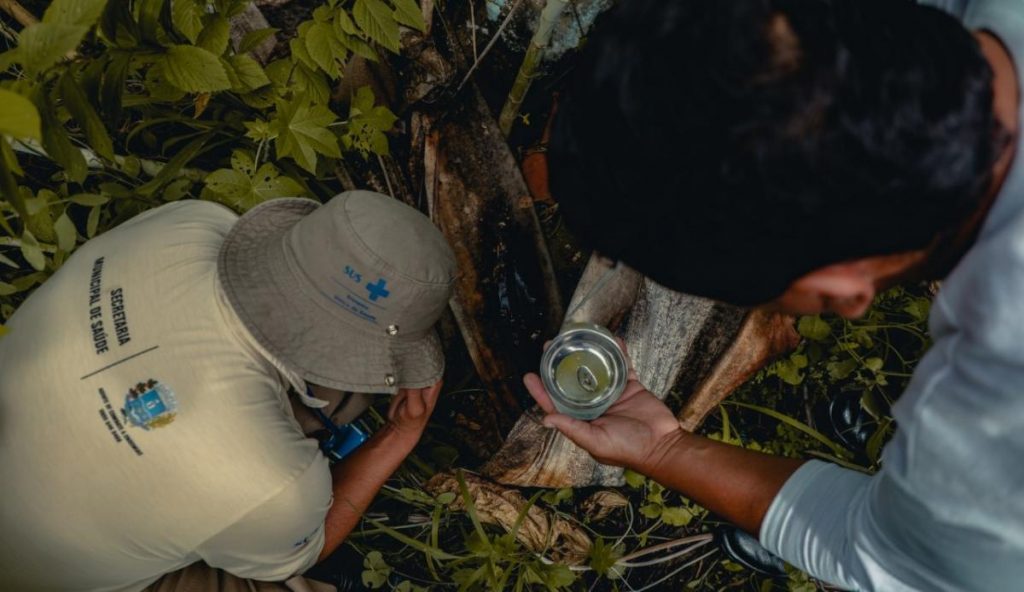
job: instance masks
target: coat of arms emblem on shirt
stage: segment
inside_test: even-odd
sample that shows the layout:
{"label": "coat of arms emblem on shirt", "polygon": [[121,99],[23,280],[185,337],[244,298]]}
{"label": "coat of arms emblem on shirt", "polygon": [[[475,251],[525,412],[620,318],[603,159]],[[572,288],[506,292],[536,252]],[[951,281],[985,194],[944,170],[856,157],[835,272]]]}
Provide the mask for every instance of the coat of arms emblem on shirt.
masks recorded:
{"label": "coat of arms emblem on shirt", "polygon": [[140,382],[130,389],[126,396],[122,414],[127,422],[148,431],[153,428],[162,427],[172,422],[175,418],[178,405],[174,393],[167,387],[152,378],[144,382]]}

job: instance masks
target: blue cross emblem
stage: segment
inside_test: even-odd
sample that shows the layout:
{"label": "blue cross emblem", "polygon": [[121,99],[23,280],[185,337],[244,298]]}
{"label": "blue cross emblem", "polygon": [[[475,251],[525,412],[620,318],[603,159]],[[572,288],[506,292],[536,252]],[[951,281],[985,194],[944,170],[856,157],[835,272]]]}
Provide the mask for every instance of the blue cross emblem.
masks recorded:
{"label": "blue cross emblem", "polygon": [[375,283],[367,284],[366,288],[370,294],[369,299],[374,302],[380,298],[386,298],[391,294],[386,288],[386,280],[382,278]]}

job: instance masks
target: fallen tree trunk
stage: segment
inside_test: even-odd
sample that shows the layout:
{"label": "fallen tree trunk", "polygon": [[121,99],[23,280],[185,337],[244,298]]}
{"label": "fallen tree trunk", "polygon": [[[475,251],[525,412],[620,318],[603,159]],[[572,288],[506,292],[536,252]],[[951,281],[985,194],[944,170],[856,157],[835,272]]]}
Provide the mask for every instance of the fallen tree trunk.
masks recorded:
{"label": "fallen tree trunk", "polygon": [[[717,404],[773,357],[795,345],[796,335],[791,324],[781,317],[758,312],[746,314],[739,309],[704,299],[673,292],[647,279],[641,279],[639,291],[630,309],[629,297],[637,291],[629,283],[639,277],[624,274],[610,281],[601,297],[594,296],[570,317],[574,320],[587,320],[607,325],[628,308],[628,318],[619,331],[624,338],[639,379],[653,394],[663,399],[674,388],[693,386],[694,394],[680,412],[686,428],[693,430]],[[482,469],[483,474],[505,485],[551,487],[618,486],[623,484],[622,468],[602,465],[558,432],[541,425],[542,413],[535,408],[523,415],[501,449]],[[573,299],[574,303],[589,294],[600,272],[592,259]]]}
{"label": "fallen tree trunk", "polygon": [[521,383],[522,373],[537,366],[544,339],[553,334],[561,323],[562,308],[551,260],[525,183],[515,161],[488,108],[474,86],[470,86],[449,105],[444,117],[426,119],[430,130],[425,137],[424,172],[429,213],[453,247],[460,272],[450,304],[479,376],[492,396],[501,430],[506,433],[514,424],[527,398]]}

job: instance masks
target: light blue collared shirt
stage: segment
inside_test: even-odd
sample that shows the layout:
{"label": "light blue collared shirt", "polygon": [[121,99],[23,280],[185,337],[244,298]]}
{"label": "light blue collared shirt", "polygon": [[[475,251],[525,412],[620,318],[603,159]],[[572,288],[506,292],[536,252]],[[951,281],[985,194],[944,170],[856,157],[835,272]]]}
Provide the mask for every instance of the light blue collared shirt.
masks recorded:
{"label": "light blue collared shirt", "polygon": [[[764,547],[826,582],[854,590],[939,592],[969,590],[996,592],[1024,590],[1024,150],[1019,147],[1008,177],[976,243],[944,283],[929,320],[934,345],[920,363],[909,386],[892,411],[900,427],[883,452],[883,469],[873,478],[816,460],[803,465],[786,483],[768,510],[759,536]],[[1024,79],[1024,0],[929,0],[925,2],[954,14],[971,30],[987,30],[999,37],[1015,59],[1020,81]]]}

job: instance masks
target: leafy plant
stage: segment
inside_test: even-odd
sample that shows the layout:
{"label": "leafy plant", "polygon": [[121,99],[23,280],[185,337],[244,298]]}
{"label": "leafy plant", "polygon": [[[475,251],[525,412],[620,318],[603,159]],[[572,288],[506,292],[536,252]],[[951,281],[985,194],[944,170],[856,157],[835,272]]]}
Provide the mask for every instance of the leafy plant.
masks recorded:
{"label": "leafy plant", "polygon": [[328,198],[337,189],[331,174],[345,154],[388,155],[388,134],[398,118],[365,87],[347,99],[348,118],[342,120],[331,87],[343,74],[345,62],[355,55],[378,61],[381,51],[398,52],[401,26],[424,31],[422,12],[415,0],[327,0],[289,43],[290,54],[263,65],[253,52],[277,32],[273,29],[253,31],[233,43],[230,22],[249,6],[249,0],[53,0],[39,23],[28,26],[17,35],[17,45],[0,54],[0,246],[0,321],[8,318],[25,295],[59,268],[79,243],[144,210],[185,197],[216,201],[241,212],[275,196]]}

